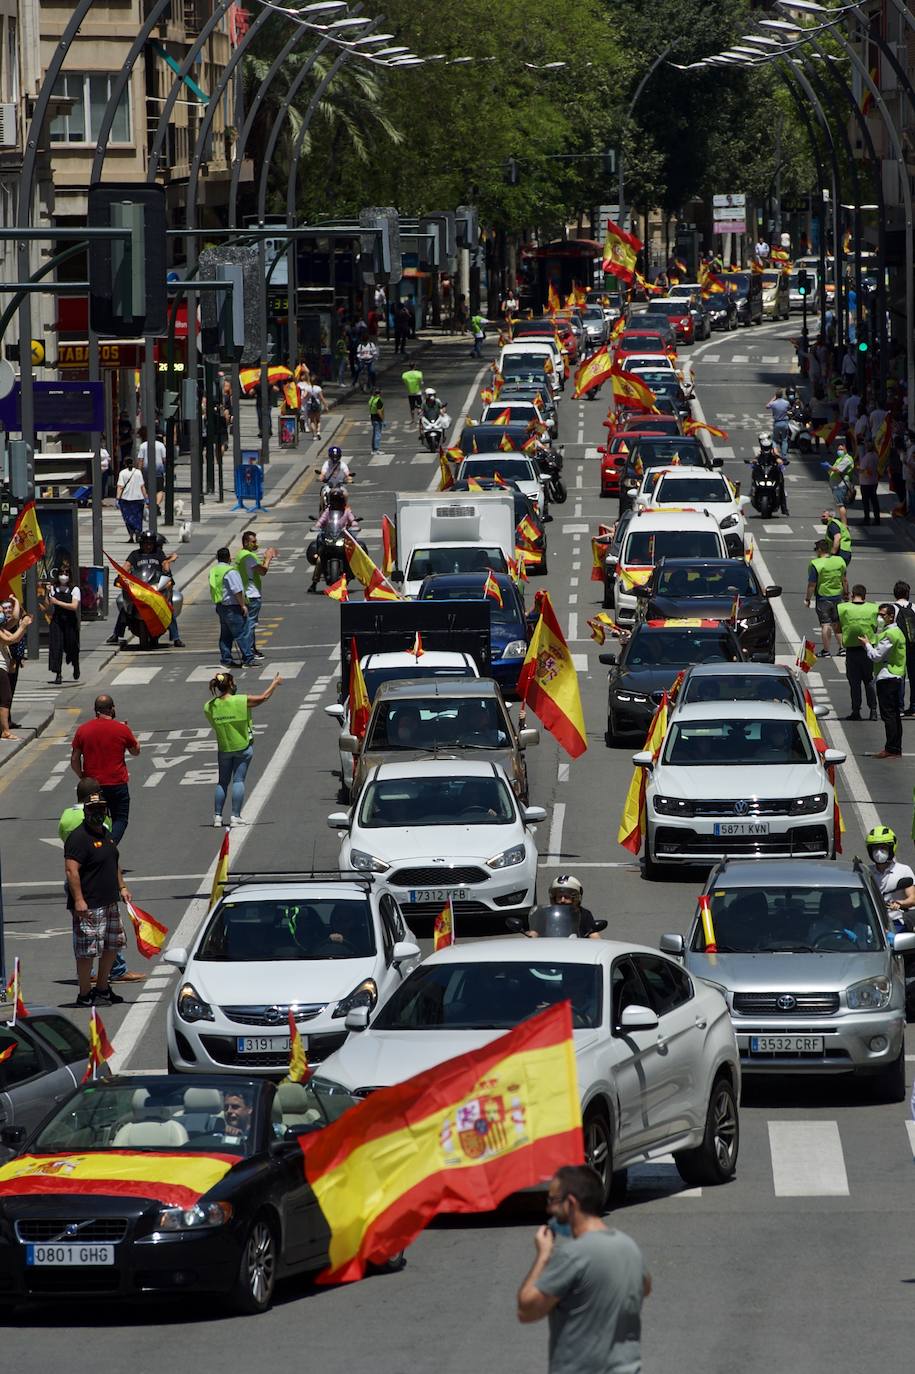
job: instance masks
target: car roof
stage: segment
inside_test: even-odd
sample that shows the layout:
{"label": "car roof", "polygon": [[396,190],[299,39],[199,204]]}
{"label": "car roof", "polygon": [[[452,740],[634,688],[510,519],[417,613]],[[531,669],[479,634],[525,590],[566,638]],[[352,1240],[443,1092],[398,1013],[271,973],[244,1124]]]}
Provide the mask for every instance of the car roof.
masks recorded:
{"label": "car roof", "polygon": [[[713,529],[718,532],[720,528],[717,517],[705,512],[689,512],[667,508],[647,508],[636,512],[632,532],[639,532],[653,525],[660,529],[674,529],[680,530],[697,529]],[[670,517],[675,515],[678,517],[675,525]]]}
{"label": "car roof", "polygon": [[366,899],[369,894],[367,884],[354,881],[332,881],[304,878],[293,881],[269,882],[262,880],[234,883],[230,881],[223,898],[223,904],[230,904],[239,900],[254,901],[300,901],[305,897],[316,899]]}
{"label": "car roof", "polygon": [[499,765],[486,761],[448,759],[449,760],[391,762],[379,765],[373,774],[376,780],[392,779],[474,777],[490,778],[495,773],[505,779],[504,771]]}
{"label": "car roof", "polygon": [[657,949],[642,945],[605,940],[540,938],[534,945],[527,936],[516,935],[474,940],[463,940],[426,957],[422,966],[456,963],[493,963],[516,962],[524,964],[603,964],[633,952],[658,955]]}
{"label": "car roof", "polygon": [[789,722],[804,721],[804,712],[796,705],[780,702],[739,701],[735,702],[724,702],[717,700],[713,702],[685,703],[677,708],[677,719],[681,722],[713,720],[719,722],[724,718],[737,720],[744,719],[760,719]]}
{"label": "car roof", "polygon": [[[52,1006],[27,1001],[25,1004],[29,1017],[38,1016],[63,1016],[64,1014],[59,1007]],[[0,1003],[0,1028],[11,1023],[15,1008],[15,1001]],[[22,1025],[22,1019],[18,1018],[16,1024]],[[82,1030],[81,1026],[76,1028]]]}
{"label": "car roof", "polygon": [[450,698],[465,698],[469,697],[484,698],[501,696],[500,688],[492,678],[470,678],[466,679],[431,678],[424,680],[411,680],[382,683],[375,696],[376,703],[394,698],[398,700],[425,699],[431,696]]}
{"label": "car roof", "polygon": [[797,886],[822,887],[862,887],[864,883],[861,873],[852,865],[826,859],[819,860],[794,857],[789,860],[764,858],[751,860],[727,859],[710,874],[709,885],[714,886],[719,883],[731,887],[759,888],[775,883]]}
{"label": "car roof", "polygon": [[437,600],[435,596],[426,596],[426,590],[442,587],[447,588],[465,589],[469,592],[475,590],[479,592],[479,596],[468,596],[468,600],[478,601],[483,595],[483,586],[491,576],[502,591],[515,590],[515,584],[509,574],[489,571],[463,574],[431,574],[422,582],[421,594],[416,600]]}
{"label": "car roof", "polygon": [[689,676],[710,676],[717,677],[724,674],[734,676],[769,676],[775,678],[794,678],[792,671],[787,665],[778,664],[743,662],[713,663],[695,665],[689,669]]}

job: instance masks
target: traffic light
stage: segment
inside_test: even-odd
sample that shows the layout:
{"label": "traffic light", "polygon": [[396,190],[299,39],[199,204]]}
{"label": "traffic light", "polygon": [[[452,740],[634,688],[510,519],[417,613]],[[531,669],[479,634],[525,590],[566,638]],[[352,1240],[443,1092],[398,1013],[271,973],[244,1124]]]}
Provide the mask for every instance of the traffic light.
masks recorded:
{"label": "traffic light", "polygon": [[89,292],[90,322],[96,333],[118,337],[131,337],[141,334],[161,334],[166,329],[167,315],[165,190],[162,186],[109,183],[93,183],[88,191],[88,226],[96,228],[119,228],[127,231],[126,235],[113,238],[92,238],[89,249]]}
{"label": "traffic light", "polygon": [[519,178],[517,161],[511,157],[505,160],[503,168],[503,178],[506,184],[511,185],[517,185]]}
{"label": "traffic light", "polygon": [[865,354],[868,350],[868,343],[866,339],[861,339],[858,343],[858,351]]}
{"label": "traffic light", "polygon": [[797,288],[798,294],[802,297],[807,297],[809,290],[809,277],[808,272],[804,269],[800,269],[797,274]]}

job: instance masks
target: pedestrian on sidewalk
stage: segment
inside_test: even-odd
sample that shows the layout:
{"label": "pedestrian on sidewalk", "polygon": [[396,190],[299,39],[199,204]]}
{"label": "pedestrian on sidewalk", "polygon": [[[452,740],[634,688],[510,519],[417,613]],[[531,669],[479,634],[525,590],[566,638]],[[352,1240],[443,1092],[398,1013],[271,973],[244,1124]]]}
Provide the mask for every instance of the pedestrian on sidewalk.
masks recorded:
{"label": "pedestrian on sidewalk", "polygon": [[877,701],[873,678],[873,666],[863,642],[864,637],[872,638],[876,635],[878,620],[878,605],[867,600],[866,588],[862,583],[852,586],[850,601],[840,602],[837,608],[842,643],[846,661],[846,674],[851,700],[851,710],[846,720],[861,721],[862,686],[866,698],[871,722],[877,720]]}
{"label": "pedestrian on sidewalk", "polygon": [[839,623],[837,607],[842,600],[848,600],[848,587],[845,562],[839,555],[832,553],[830,541],[826,539],[819,539],[814,546],[814,557],[809,564],[807,585],[805,595],[805,604],[808,608],[814,599],[822,637],[822,646],[818,656],[822,658],[830,656],[830,646]]}
{"label": "pedestrian on sidewalk", "polygon": [[[127,941],[118,906],[119,899],[132,900],[121,871],[117,843],[105,827],[106,801],[102,791],[94,791],[84,798],[84,820],[67,836],[64,847],[65,875],[73,929],[73,944],[78,980],[77,1007],[110,1006],[125,1001],[109,987],[117,958]],[[92,989],[92,969],[95,959],[98,963],[96,986]]]}
{"label": "pedestrian on sidewalk", "polygon": [[[10,719],[10,729],[18,728],[12,718],[13,702],[20,673],[24,668],[27,657],[27,648],[24,637],[15,638],[8,644],[9,654],[9,665],[8,669],[10,701],[9,705]],[[22,608],[16,597],[10,594],[0,602],[0,626],[13,636],[19,628],[22,618]]]}
{"label": "pedestrian on sidewalk", "polygon": [[[909,707],[901,712],[906,717],[915,716],[915,608],[912,604],[910,584],[902,579],[894,584],[893,593],[896,610],[896,624],[906,639],[906,673],[909,684]],[[904,708],[904,680],[902,686],[902,705]]]}
{"label": "pedestrian on sidewalk", "polygon": [[341,334],[336,343],[334,352],[335,362],[335,369],[337,385],[342,388],[345,384],[348,359],[348,349],[345,335]]}
{"label": "pedestrian on sidewalk", "polygon": [[858,464],[858,480],[860,488],[862,505],[862,524],[866,526],[872,523],[869,515],[873,514],[873,524],[880,524],[880,511],[878,495],[878,455],[872,438],[867,437],[859,453]]}
{"label": "pedestrian on sidewalk", "polygon": [[523,1325],[549,1317],[549,1374],[637,1374],[641,1369],[641,1308],[652,1289],[652,1279],[637,1243],[624,1233],[606,1226],[602,1218],[603,1190],[595,1170],[584,1164],[559,1168],[548,1185],[547,1200],[550,1224],[539,1227],[535,1235],[536,1260],[518,1291],[517,1315]]}
{"label": "pedestrian on sidewalk", "polygon": [[26,614],[21,616],[15,629],[8,628],[6,618],[0,619],[0,739],[12,740],[16,739],[11,730],[11,715],[15,670],[13,666],[13,649],[22,641],[32,620],[31,616]]}
{"label": "pedestrian on sidewalk", "polygon": [[216,560],[209,574],[209,585],[212,602],[216,608],[220,626],[219,641],[220,660],[223,667],[239,666],[233,661],[233,643],[238,645],[242,666],[252,665],[251,631],[248,621],[248,608],[241,576],[232,562],[229,547],[224,545],[217,551]]}
{"label": "pedestrian on sidewalk", "polygon": [[415,361],[410,361],[406,369],[402,374],[402,380],[405,386],[410,409],[410,421],[418,423],[420,410],[422,405],[422,393],[424,384],[423,375]]}
{"label": "pedestrian on sidewalk", "polygon": [[[161,510],[164,500],[166,448],[157,432],[154,439],[154,457],[156,473],[156,498],[157,510]],[[149,448],[146,428],[142,427],[139,432],[142,441],[139,447],[137,457],[137,464],[146,482],[147,475],[147,467]]]}
{"label": "pedestrian on sidewalk", "polygon": [[231,786],[231,826],[243,825],[242,813],[245,799],[245,779],[253,754],[253,732],[251,710],[267,701],[283,680],[277,674],[264,692],[256,695],[238,694],[235,679],[231,673],[224,671],[216,674],[209,684],[212,699],[204,704],[204,713],[216,736],[218,777],[214,799],[214,827],[223,827],[222,813]]}
{"label": "pedestrian on sidewalk", "polygon": [[249,530],[242,535],[242,548],[236,557],[235,564],[243,583],[243,587],[248,611],[248,623],[250,631],[252,659],[256,662],[264,662],[264,657],[257,648],[256,639],[256,631],[262,604],[262,579],[269,571],[271,563],[278,556],[278,548],[268,547],[261,556],[258,550],[258,538],[255,531]]}
{"label": "pedestrian on sidewalk", "polygon": [[61,568],[55,572],[53,580],[46,584],[46,603],[51,609],[49,630],[48,668],[56,685],[62,684],[62,667],[64,660],[72,667],[74,682],[80,679],[80,618],[81,594],[78,586],[71,585],[70,568]]}
{"label": "pedestrian on sidewalk", "polygon": [[360,388],[364,389],[366,383],[370,389],[374,389],[376,382],[376,367],[379,355],[378,344],[367,335],[359,343],[357,349],[357,365]]}
{"label": "pedestrian on sidewalk", "polygon": [[384,403],[380,386],[376,382],[373,386],[368,405],[372,433],[371,444],[371,453],[377,453],[381,451],[382,434],[384,425]]}
{"label": "pedestrian on sidewalk", "polygon": [[305,419],[305,423],[313,438],[320,440],[321,436],[321,416],[329,409],[320,383],[316,380],[298,383],[302,407]]}
{"label": "pedestrian on sidewalk", "polygon": [[78,778],[92,777],[98,780],[111,814],[113,842],[119,845],[128,826],[130,808],[129,777],[125,755],[139,756],[140,746],[126,721],[117,721],[115,703],[107,692],[96,697],[94,704],[94,720],[82,723],[76,730],[71,747],[71,767]]}
{"label": "pedestrian on sidewalk", "polygon": [[902,725],[901,700],[906,667],[906,641],[903,633],[896,623],[896,606],[883,602],[878,609],[877,643],[873,643],[866,635],[861,637],[871,662],[880,664],[876,677],[876,689],[881,719],[885,725],[885,748],[873,756],[880,759],[900,758],[902,753]]}
{"label": "pedestrian on sidewalk", "polygon": [[407,340],[410,336],[412,321],[412,312],[406,303],[402,302],[398,305],[395,316],[395,354],[399,353],[406,355]]}
{"label": "pedestrian on sidewalk", "polygon": [[851,560],[852,552],[852,538],[847,524],[839,515],[827,509],[822,512],[821,518],[825,528],[825,535],[831,546],[831,553],[840,555],[847,567]]}
{"label": "pedestrian on sidewalk", "polygon": [[135,467],[131,458],[127,456],[119,474],[116,489],[116,497],[130,542],[137,542],[143,527],[143,517],[147,494],[142,472]]}

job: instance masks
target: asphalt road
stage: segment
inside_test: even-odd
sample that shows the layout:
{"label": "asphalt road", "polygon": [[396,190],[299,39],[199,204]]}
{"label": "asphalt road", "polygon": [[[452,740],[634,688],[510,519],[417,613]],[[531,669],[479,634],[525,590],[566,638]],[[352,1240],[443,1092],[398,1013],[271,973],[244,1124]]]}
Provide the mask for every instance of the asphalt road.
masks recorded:
{"label": "asphalt road", "polygon": [[[835,1080],[745,1089],[739,1177],[724,1190],[684,1190],[671,1163],[633,1169],[628,1200],[615,1219],[642,1244],[656,1283],[644,1315],[644,1369],[685,1374],[762,1374],[781,1367],[812,1373],[909,1364],[910,1310],[913,1143],[902,1106],[876,1106],[865,1089]],[[127,1360],[139,1371],[158,1369],[168,1357],[202,1370],[303,1359],[333,1374],[368,1365],[378,1374],[430,1369],[453,1374],[471,1364],[515,1374],[546,1367],[546,1329],[516,1324],[513,1294],[530,1261],[537,1208],[525,1203],[495,1217],[450,1220],[434,1225],[412,1246],[406,1271],[330,1292],[295,1283],[282,1292],[273,1312],[257,1320],[226,1320],[189,1302],[129,1311],[65,1307],[19,1312],[3,1338],[9,1369],[115,1370]],[[550,527],[550,590],[578,661],[589,742],[588,754],[571,766],[547,735],[530,756],[531,800],[550,808],[539,837],[544,870],[572,870],[584,881],[587,905],[610,920],[610,935],[655,943],[662,932],[685,928],[702,874],[649,885],[615,836],[633,750],[605,747],[606,675],[584,621],[599,604],[599,586],[590,582],[590,535],[617,503],[599,500],[596,451],[605,404],[571,401],[567,392],[560,409],[570,497]],[[286,682],[260,713],[244,830],[232,833],[232,866],[257,871],[334,865],[337,843],[324,818],[336,805],[335,727],[321,709],[333,700],[339,660],[336,606],[305,595],[307,534],[317,503],[305,477],[257,526],[262,545],[276,542],[282,555],[266,580],[260,639],[269,662],[245,676],[259,685],[279,670]],[[186,943],[204,912],[219,837],[212,828],[213,747],[201,711],[217,659],[215,617],[199,580],[181,622],[186,652],[117,657],[101,679],[144,743],[132,771],[133,813],[122,851],[136,901],[169,926],[173,942]],[[73,697],[50,731],[0,773],[7,953],[21,955],[28,997],[66,1007],[75,995],[67,916],[60,898],[61,855],[55,839],[57,817],[72,795],[68,739],[99,686],[95,681]],[[730,477],[743,478],[772,388],[793,376],[792,321],[717,337],[691,349],[703,414],[730,432],[718,449]],[[819,663],[809,679],[816,698],[831,706],[825,732],[850,758],[838,775],[846,822],[846,856],[863,853],[863,831],[879,817],[902,835],[901,856],[911,862],[911,767],[872,759],[884,740],[880,725],[839,723],[849,704],[840,661]],[[764,580],[781,582],[778,653],[793,661],[800,640],[816,630],[803,601],[806,566],[827,492],[817,461],[794,460],[789,473],[790,517],[751,521]],[[381,513],[393,510],[392,491],[429,487],[437,469],[406,424],[406,402],[394,394],[383,456],[371,460],[362,398],[338,409],[323,438],[340,442],[358,470],[352,500],[377,551]],[[175,975],[155,963],[145,984],[126,985],[127,1004],[105,1016],[123,1067],[164,1069],[164,1000]],[[905,535],[888,522],[857,537],[851,571],[880,600],[900,575],[915,583],[915,561]],[[422,365],[458,415],[479,376],[479,365],[453,344],[432,349]]]}

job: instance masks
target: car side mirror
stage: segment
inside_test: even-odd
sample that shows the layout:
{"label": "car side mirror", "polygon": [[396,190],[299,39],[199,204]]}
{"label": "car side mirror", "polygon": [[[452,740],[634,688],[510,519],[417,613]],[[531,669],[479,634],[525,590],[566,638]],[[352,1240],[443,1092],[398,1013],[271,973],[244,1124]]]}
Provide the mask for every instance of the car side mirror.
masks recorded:
{"label": "car side mirror", "polygon": [[631,505],[635,504],[638,494],[637,489],[629,489],[626,494],[626,499]]}
{"label": "car side mirror", "polygon": [[823,718],[829,714],[829,707],[825,705],[815,705],[813,708],[813,713],[816,718]]}
{"label": "car side mirror", "polygon": [[534,824],[545,821],[547,816],[546,808],[540,806],[527,806],[522,809],[522,815],[526,824]]}
{"label": "car side mirror", "polygon": [[413,942],[404,940],[396,942],[393,948],[392,955],[392,963],[396,966],[408,960],[419,957],[421,952],[419,946]]}
{"label": "car side mirror", "polygon": [[594,920],[594,931],[599,933],[607,929],[609,923],[607,919],[601,918]]}
{"label": "car side mirror", "polygon": [[361,1032],[367,1030],[369,1023],[369,1009],[364,1006],[357,1006],[350,1010],[347,1014],[344,1021],[345,1027],[348,1031]]}
{"label": "car side mirror", "polygon": [[723,468],[723,458],[715,456],[712,460],[713,467],[718,468]]}
{"label": "car side mirror", "polygon": [[638,1031],[649,1031],[658,1027],[659,1019],[655,1012],[649,1008],[641,1005],[630,1005],[623,1010],[619,1023],[619,1028],[622,1033],[630,1033]]}
{"label": "car side mirror", "polygon": [[667,954],[678,957],[682,957],[685,948],[684,939],[681,934],[671,933],[667,933],[660,936],[659,947],[660,951]]}
{"label": "car side mirror", "polygon": [[5,1146],[12,1148],[19,1146],[25,1140],[26,1134],[26,1129],[22,1126],[5,1126],[0,1129],[0,1143]]}
{"label": "car side mirror", "polygon": [[614,666],[617,662],[617,657],[615,653],[611,652],[604,652],[599,655],[599,662],[604,665],[609,666]]}
{"label": "car side mirror", "polygon": [[346,717],[346,709],[341,703],[335,703],[324,708],[325,714],[338,721],[342,724]]}
{"label": "car side mirror", "polygon": [[654,757],[651,751],[646,751],[642,750],[632,755],[632,762],[635,767],[640,768],[644,768],[650,771],[653,769],[654,761]]}
{"label": "car side mirror", "polygon": [[779,585],[772,585],[765,588],[765,594],[768,599],[774,599],[780,597],[782,594],[782,587]]}
{"label": "car side mirror", "polygon": [[179,969],[183,970],[186,966],[188,962],[188,952],[186,948],[177,946],[173,946],[166,949],[162,957],[164,963],[174,966]]}
{"label": "car side mirror", "polygon": [[825,766],[837,766],[845,763],[847,756],[845,752],[835,749],[826,749],[822,756],[822,760]]}
{"label": "car side mirror", "polygon": [[353,754],[358,753],[360,745],[359,738],[349,733],[342,733],[338,740],[339,747],[342,752]]}
{"label": "car side mirror", "polygon": [[404,574],[402,570],[394,568],[388,576],[388,580],[393,584],[398,585],[402,585],[404,581]]}
{"label": "car side mirror", "polygon": [[540,740],[540,733],[538,729],[534,727],[525,727],[520,730],[517,736],[519,748],[524,748],[536,746]]}
{"label": "car side mirror", "polygon": [[[915,933],[909,932],[900,932],[894,936],[893,949],[895,953],[900,955],[915,951]],[[6,1133],[0,1133],[0,1139]]]}
{"label": "car side mirror", "polygon": [[329,827],[336,830],[347,831],[350,829],[350,821],[349,814],[344,812],[332,813],[327,817],[327,823]]}

